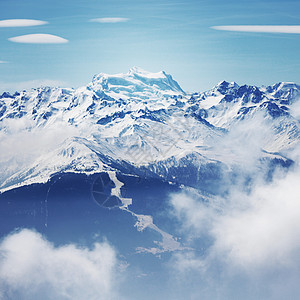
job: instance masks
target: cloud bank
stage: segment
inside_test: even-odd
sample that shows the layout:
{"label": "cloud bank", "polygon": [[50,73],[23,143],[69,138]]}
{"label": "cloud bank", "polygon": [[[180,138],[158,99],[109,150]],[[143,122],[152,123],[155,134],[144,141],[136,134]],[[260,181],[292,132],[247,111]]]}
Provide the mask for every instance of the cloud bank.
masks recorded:
{"label": "cloud bank", "polygon": [[0,155],[0,168],[4,171],[0,175],[0,185],[2,185],[6,178],[14,174],[17,169],[27,168],[37,160],[42,154],[49,153],[57,148],[62,143],[71,137],[80,135],[78,130],[71,126],[66,126],[64,122],[60,120],[58,120],[51,126],[47,129],[38,128],[34,128],[34,122],[25,116],[25,117],[18,119],[8,119],[1,122],[0,127],[1,130],[0,135],[0,146],[1,150]]}
{"label": "cloud bank", "polygon": [[117,260],[115,251],[110,245],[105,242],[101,243],[95,243],[93,249],[83,248],[79,248],[72,244],[57,247],[46,240],[39,234],[31,230],[23,229],[22,231],[14,233],[3,240],[0,245],[0,299],[68,299],[96,299],[110,299],[114,298],[114,290],[116,289],[117,279],[115,281]]}
{"label": "cloud bank", "polygon": [[299,25],[293,26],[287,25],[283,26],[267,25],[235,25],[231,26],[215,26],[211,27],[212,29],[226,31],[247,32],[271,33],[283,33],[296,34],[300,34],[300,27]]}
{"label": "cloud bank", "polygon": [[49,34],[27,34],[29,35],[25,35],[9,38],[8,40],[12,42],[21,43],[40,44],[61,44],[68,43],[68,40],[58,36]]}
{"label": "cloud bank", "polygon": [[300,182],[300,172],[291,172],[285,178],[280,178],[268,185],[258,185],[251,194],[242,193],[238,191],[231,191],[230,200],[226,201],[219,200],[212,205],[207,204],[185,195],[177,195],[172,198],[172,204],[179,219],[183,220],[184,229],[190,230],[198,237],[208,232],[214,241],[210,251],[210,255],[224,258],[231,265],[235,265],[246,270],[251,270],[256,268],[277,267],[280,265],[291,265],[295,260],[296,254],[300,249],[300,228],[300,188],[297,182]]}
{"label": "cloud bank", "polygon": [[105,23],[115,23],[126,22],[130,20],[129,18],[113,17],[109,18],[99,18],[91,19],[90,22]]}
{"label": "cloud bank", "polygon": [[[300,246],[300,185],[300,174],[299,165],[286,174],[278,172],[273,182],[267,184],[261,180],[253,184],[250,192],[238,186],[230,188],[228,195],[208,198],[190,193],[175,194],[171,198],[171,205],[179,225],[178,229],[180,234],[185,240],[184,244],[194,250],[175,253],[170,262],[171,275],[179,292],[183,291],[192,299],[197,299],[196,294],[201,295],[201,299],[279,299],[294,299],[300,292],[298,281],[300,274],[300,260],[299,256]],[[299,156],[299,147],[295,154]],[[184,283],[189,284],[187,289]]]}
{"label": "cloud bank", "polygon": [[299,101],[295,101],[291,106],[290,109],[290,113],[293,117],[299,121],[300,121],[300,99],[297,100]]}
{"label": "cloud bank", "polygon": [[0,20],[0,27],[23,27],[34,26],[38,26],[48,24],[48,22],[39,20],[27,19],[9,19],[5,20]]}

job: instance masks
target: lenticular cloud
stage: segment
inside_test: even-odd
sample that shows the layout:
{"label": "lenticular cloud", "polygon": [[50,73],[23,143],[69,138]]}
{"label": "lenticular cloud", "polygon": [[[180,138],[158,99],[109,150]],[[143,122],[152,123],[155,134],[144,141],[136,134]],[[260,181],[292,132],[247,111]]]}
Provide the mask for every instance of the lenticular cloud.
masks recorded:
{"label": "lenticular cloud", "polygon": [[103,23],[115,23],[126,22],[130,20],[127,18],[114,17],[112,18],[98,18],[89,20],[92,22]]}
{"label": "lenticular cloud", "polygon": [[9,19],[5,20],[0,20],[0,27],[21,27],[34,26],[38,26],[48,24],[48,22],[39,20],[25,19]]}
{"label": "lenticular cloud", "polygon": [[210,27],[213,29],[225,31],[249,32],[270,33],[285,33],[296,34],[300,34],[300,26],[298,25],[293,26],[289,25],[282,26],[282,25],[277,26],[277,25],[233,25],[229,26],[216,26]]}
{"label": "lenticular cloud", "polygon": [[42,44],[61,44],[66,43],[69,41],[68,40],[58,36],[49,34],[27,34],[29,35],[25,35],[13,37],[8,39],[9,41],[19,43]]}

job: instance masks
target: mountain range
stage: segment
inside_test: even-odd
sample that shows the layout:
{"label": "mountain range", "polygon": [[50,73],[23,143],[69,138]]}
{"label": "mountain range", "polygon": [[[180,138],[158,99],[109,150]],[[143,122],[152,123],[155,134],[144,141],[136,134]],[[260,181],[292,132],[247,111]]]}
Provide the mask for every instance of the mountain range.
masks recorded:
{"label": "mountain range", "polygon": [[203,189],[213,193],[222,191],[222,181],[234,181],[241,164],[248,166],[240,172],[246,178],[252,171],[253,166],[260,168],[267,166],[266,175],[277,165],[284,168],[292,165],[293,161],[289,156],[289,152],[300,142],[299,117],[295,108],[299,107],[300,86],[294,83],[281,82],[270,86],[259,87],[223,81],[206,92],[186,93],[172,77],[164,72],[152,73],[135,67],[125,74],[110,75],[101,73],[93,77],[92,82],[79,89],[43,87],[11,94],[4,92],[0,97],[0,133],[2,153],[0,157],[0,192],[26,185],[46,182],[56,174],[67,173],[79,173],[92,174],[104,172],[112,172],[147,178],[158,178],[180,185]]}

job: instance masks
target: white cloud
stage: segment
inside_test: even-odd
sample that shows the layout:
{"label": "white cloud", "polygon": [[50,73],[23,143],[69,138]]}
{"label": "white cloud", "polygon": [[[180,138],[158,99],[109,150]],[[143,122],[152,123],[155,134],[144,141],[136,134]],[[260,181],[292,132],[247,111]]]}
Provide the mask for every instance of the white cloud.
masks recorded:
{"label": "white cloud", "polygon": [[[171,199],[171,203],[175,211],[176,216],[182,221],[182,225],[186,231],[190,231],[191,235],[199,236],[201,234],[205,234],[210,228],[212,220],[214,217],[214,211],[212,207],[207,205],[206,203],[201,201],[197,201],[192,195],[188,195],[184,193],[174,194]],[[192,231],[189,230],[192,229]]]}
{"label": "white cloud", "polygon": [[34,128],[34,122],[25,116],[25,117],[17,119],[6,119],[1,122],[0,128],[2,131],[0,134],[1,139],[0,144],[2,150],[0,154],[0,163],[10,160],[15,159],[19,160],[24,159],[24,162],[29,163],[40,155],[56,148],[61,143],[67,139],[79,133],[77,132],[79,131],[71,126],[66,126],[60,119],[48,129]]}
{"label": "white cloud", "polygon": [[[272,144],[275,139],[275,130],[272,126],[273,124],[266,117],[263,112],[257,112],[254,114],[249,113],[243,120],[239,121],[238,125],[231,128],[229,132],[216,138],[211,139],[210,144],[212,147],[212,157],[223,162],[233,170],[238,168],[240,175],[236,180],[240,180],[243,185],[245,177],[255,174],[257,176],[263,176],[262,172],[258,173],[258,172],[262,165],[261,157],[263,156],[262,149],[272,152]],[[228,178],[228,184],[229,182],[229,176]]]}
{"label": "white cloud", "polygon": [[300,26],[298,25],[294,26],[288,25],[281,26],[283,25],[276,26],[278,25],[235,25],[231,26],[216,26],[210,27],[213,29],[227,31],[248,32],[272,33],[284,33],[299,34],[300,32]]}
{"label": "white cloud", "polygon": [[9,62],[6,61],[1,61],[0,59],[0,64],[4,64]]}
{"label": "white cloud", "polygon": [[174,262],[175,264],[176,270],[180,272],[178,276],[182,275],[180,273],[191,272],[191,270],[195,270],[199,272],[204,271],[205,271],[206,267],[206,265],[205,260],[204,260],[200,258],[195,255],[195,252],[191,251],[184,251],[186,252],[180,251],[182,252],[178,252],[173,255],[173,260],[172,258],[171,262],[174,268]]}
{"label": "white cloud", "polygon": [[40,44],[59,44],[68,43],[68,40],[58,36],[49,34],[27,34],[29,35],[25,35],[9,38],[8,40],[12,42],[21,43]]}
{"label": "white cloud", "polygon": [[38,80],[33,80],[17,82],[1,82],[0,80],[0,91],[10,91],[12,92],[26,90],[31,90],[32,88],[36,88],[45,86],[54,87],[58,87],[67,86],[67,83],[66,83],[62,81],[47,79],[36,79]]}
{"label": "white cloud", "polygon": [[259,269],[269,267],[288,266],[295,262],[296,255],[300,248],[300,239],[296,238],[300,235],[300,189],[299,185],[300,179],[300,172],[289,172],[285,177],[279,177],[272,183],[267,185],[262,183],[256,186],[250,194],[233,189],[227,200],[215,198],[215,202],[206,203],[185,195],[175,195],[171,200],[178,219],[182,220],[185,229],[192,232],[193,236],[202,237],[205,233],[214,239],[210,251],[210,257],[223,259],[240,268],[247,270]]}
{"label": "white cloud", "polygon": [[118,283],[116,269],[118,260],[115,251],[110,245],[105,242],[101,243],[95,243],[92,249],[84,248],[79,248],[75,245],[71,244],[57,247],[45,239],[39,234],[31,230],[23,229],[21,232],[14,233],[3,240],[0,245],[0,299],[61,299],[59,300],[68,299],[111,299],[115,296]]}
{"label": "white cloud", "polygon": [[5,20],[0,20],[0,27],[21,27],[34,26],[38,26],[48,24],[48,22],[39,20],[25,19],[9,19]]}
{"label": "white cloud", "polygon": [[299,99],[293,103],[290,107],[290,114],[299,121],[300,121],[300,99]]}
{"label": "white cloud", "polygon": [[91,19],[90,22],[105,23],[115,23],[126,22],[130,20],[129,18],[113,17],[109,18],[99,18]]}
{"label": "white cloud", "polygon": [[299,186],[300,178],[300,173],[291,173],[285,178],[277,180],[270,185],[257,187],[251,195],[240,200],[247,202],[249,208],[243,209],[235,209],[220,217],[213,226],[212,233],[216,240],[214,247],[214,251],[227,255],[231,262],[247,269],[265,266],[270,267],[281,265],[292,265],[300,249],[300,240],[296,237],[300,237],[300,190]]}
{"label": "white cloud", "polygon": [[[250,193],[243,191],[238,187],[232,188],[228,197],[214,197],[205,201],[190,194],[177,194],[172,196],[171,203],[180,226],[181,235],[185,240],[185,244],[194,249],[173,254],[169,266],[180,290],[184,290],[191,299],[200,293],[204,299],[294,299],[299,293],[300,259],[299,255],[300,247],[300,174],[299,169],[291,171],[287,175],[279,174],[272,183],[266,184],[262,182],[254,187]],[[183,284],[188,281],[188,290]]]}
{"label": "white cloud", "polygon": [[60,120],[58,120],[47,129],[43,128],[33,128],[35,123],[26,116],[19,119],[8,119],[1,122],[0,143],[0,168],[4,171],[0,175],[0,186],[11,175],[15,174],[16,170],[20,170],[23,168],[29,168],[31,164],[35,162],[42,154],[49,153],[58,147],[62,143],[69,138],[79,135],[79,133],[77,129],[71,126],[66,126],[66,124]]}

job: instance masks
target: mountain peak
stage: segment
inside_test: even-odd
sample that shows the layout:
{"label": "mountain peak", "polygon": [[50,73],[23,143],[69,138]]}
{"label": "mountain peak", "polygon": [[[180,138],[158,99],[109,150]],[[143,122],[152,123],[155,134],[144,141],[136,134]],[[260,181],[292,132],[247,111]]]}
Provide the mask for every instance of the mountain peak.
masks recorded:
{"label": "mountain peak", "polygon": [[87,86],[96,92],[100,91],[105,93],[109,96],[126,99],[130,98],[153,99],[157,98],[157,96],[181,94],[184,94],[184,92],[176,81],[172,77],[172,76],[162,71],[155,73],[146,71],[138,67],[132,67],[128,73],[122,73],[111,75],[101,73],[94,76],[92,82]]}
{"label": "mountain peak", "polygon": [[216,86],[217,87],[238,87],[238,84],[235,82],[230,82],[223,80],[219,82]]}
{"label": "mountain peak", "polygon": [[215,86],[213,90],[217,90],[218,91],[222,94],[228,93],[226,92],[231,89],[235,89],[239,88],[239,85],[235,82],[228,82],[224,80],[222,81],[221,81]]}

